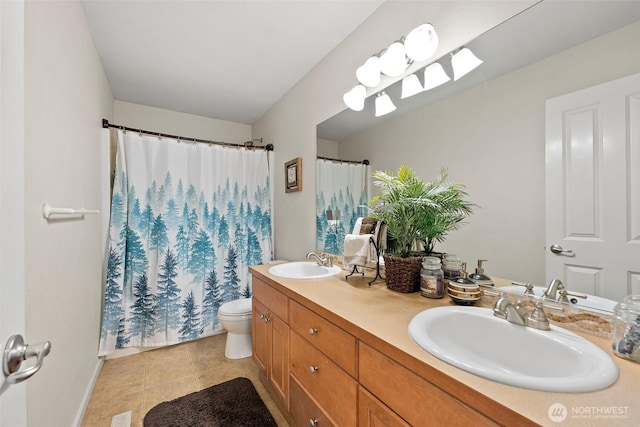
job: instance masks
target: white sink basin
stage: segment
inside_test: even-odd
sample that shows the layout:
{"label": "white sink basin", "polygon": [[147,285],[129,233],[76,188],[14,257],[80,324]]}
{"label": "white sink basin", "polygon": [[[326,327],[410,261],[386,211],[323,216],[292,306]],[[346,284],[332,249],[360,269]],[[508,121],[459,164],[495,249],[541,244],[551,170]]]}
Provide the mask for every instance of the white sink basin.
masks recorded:
{"label": "white sink basin", "polygon": [[329,277],[338,274],[343,270],[340,267],[335,265],[330,267],[321,266],[314,262],[299,261],[301,262],[290,262],[276,265],[269,268],[268,273],[274,276],[292,279],[315,279]]}
{"label": "white sink basin", "polygon": [[[568,296],[571,305],[581,308],[597,310],[606,313],[612,313],[613,309],[617,302],[612,300],[601,297],[591,295],[587,295],[586,299],[575,297],[570,295]],[[501,287],[496,288],[497,291],[504,291],[517,294],[523,294],[525,290],[524,286],[512,285]],[[546,288],[542,287],[534,287],[533,292],[536,297],[541,297]]]}
{"label": "white sink basin", "polygon": [[468,372],[501,383],[529,389],[554,392],[588,392],[606,388],[617,380],[618,368],[609,355],[589,341],[570,332],[552,325],[550,331],[543,331],[514,324],[494,316],[492,310],[484,307],[438,307],[420,312],[409,323],[409,334],[420,347],[439,359]]}

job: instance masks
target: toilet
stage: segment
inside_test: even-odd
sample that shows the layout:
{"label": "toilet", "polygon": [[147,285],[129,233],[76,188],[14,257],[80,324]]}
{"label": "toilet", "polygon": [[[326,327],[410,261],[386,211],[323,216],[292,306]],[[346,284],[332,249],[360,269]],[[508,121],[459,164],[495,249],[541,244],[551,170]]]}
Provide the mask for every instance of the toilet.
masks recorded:
{"label": "toilet", "polygon": [[[229,359],[238,359],[248,357],[252,355],[252,339],[251,335],[252,323],[252,297],[230,301],[221,305],[218,311],[218,317],[221,324],[227,332],[227,338],[225,348],[225,356]],[[273,260],[265,263],[268,264],[276,264],[286,262],[285,260]],[[251,275],[249,275],[249,283],[251,283]]]}
{"label": "toilet", "polygon": [[251,336],[252,320],[252,298],[243,298],[225,303],[218,309],[218,317],[222,325],[227,331],[227,337],[225,349],[225,357],[232,359],[238,359],[248,357],[252,355],[252,341]]}

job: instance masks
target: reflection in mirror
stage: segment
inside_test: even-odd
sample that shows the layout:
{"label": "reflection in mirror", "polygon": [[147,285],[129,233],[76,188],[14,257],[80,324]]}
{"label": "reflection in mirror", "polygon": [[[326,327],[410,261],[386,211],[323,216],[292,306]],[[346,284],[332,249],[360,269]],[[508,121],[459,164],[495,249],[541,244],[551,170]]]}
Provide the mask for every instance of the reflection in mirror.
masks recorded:
{"label": "reflection in mirror", "polygon": [[[450,234],[438,251],[456,253],[471,266],[478,258],[491,261],[485,272],[488,276],[529,283],[542,287],[552,279],[545,272],[550,254],[546,240],[545,208],[554,209],[545,202],[545,157],[551,154],[545,149],[545,107],[547,100],[628,76],[640,72],[640,2],[563,2],[543,1],[467,44],[484,63],[470,74],[418,95],[400,100],[400,83],[385,89],[398,107],[396,111],[376,120],[373,109],[374,94],[367,99],[362,112],[345,111],[318,125],[318,139],[334,141],[335,157],[350,158],[366,152],[372,170],[396,170],[401,163],[406,163],[422,177],[429,177],[445,166],[452,180],[466,185],[470,200],[480,206],[462,230]],[[628,293],[640,293],[640,274],[636,273],[621,281],[600,279],[597,273],[590,282],[573,282],[570,277],[561,277],[570,291],[599,296],[618,301]],[[627,212],[624,206],[608,206],[607,210]],[[443,59],[442,63],[451,76],[450,62]],[[562,183],[546,183],[551,186]]]}
{"label": "reflection in mirror", "polygon": [[368,199],[367,187],[368,161],[359,162],[334,159],[318,156],[316,164],[316,223],[317,241],[316,248],[321,251],[342,256],[345,234],[350,233],[358,217],[365,216]]}

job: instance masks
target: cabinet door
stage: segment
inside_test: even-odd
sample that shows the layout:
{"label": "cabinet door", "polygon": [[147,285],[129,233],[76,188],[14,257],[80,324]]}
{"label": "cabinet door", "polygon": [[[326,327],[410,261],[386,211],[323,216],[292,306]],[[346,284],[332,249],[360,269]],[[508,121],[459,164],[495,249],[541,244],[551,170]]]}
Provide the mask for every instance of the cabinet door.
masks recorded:
{"label": "cabinet door", "polygon": [[262,371],[266,372],[269,365],[269,357],[270,353],[269,346],[269,332],[268,313],[265,306],[260,303],[256,298],[253,298],[252,322],[253,326],[252,335],[253,359]]}
{"label": "cabinet door", "polygon": [[270,312],[269,315],[269,324],[271,339],[270,367],[267,371],[269,379],[272,384],[275,388],[284,404],[288,407],[289,377],[289,326],[279,318]]}
{"label": "cabinet door", "polygon": [[290,409],[291,417],[295,426],[333,427],[335,426],[330,419],[319,407],[315,402],[306,392],[293,376],[290,379]]}
{"label": "cabinet door", "polygon": [[377,399],[365,389],[361,386],[359,387],[358,418],[358,427],[409,427],[411,426],[385,405]]}

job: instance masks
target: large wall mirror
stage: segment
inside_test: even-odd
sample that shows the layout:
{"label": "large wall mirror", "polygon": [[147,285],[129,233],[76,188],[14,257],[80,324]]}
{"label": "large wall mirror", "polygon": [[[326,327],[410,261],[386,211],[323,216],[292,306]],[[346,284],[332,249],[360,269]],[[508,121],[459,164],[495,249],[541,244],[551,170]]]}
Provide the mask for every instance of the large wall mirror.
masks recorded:
{"label": "large wall mirror", "polygon": [[[400,83],[385,89],[397,107],[393,113],[376,119],[373,112],[373,94],[365,100],[365,110],[358,112],[346,110],[318,125],[318,153],[343,159],[356,160],[365,156],[370,162],[370,170],[395,170],[404,162],[425,179],[435,178],[441,168],[448,168],[450,180],[465,184],[470,200],[479,206],[461,229],[451,233],[435,250],[459,254],[472,272],[478,259],[486,259],[485,270],[488,275],[544,286],[549,280],[545,271],[549,255],[544,214],[550,209],[562,210],[564,206],[545,206],[545,167],[548,155],[545,144],[545,113],[547,100],[640,73],[640,2],[621,1],[601,2],[559,2],[544,0],[472,41],[466,45],[485,63],[465,77],[406,99],[400,99]],[[623,283],[605,283],[596,277],[592,282],[576,283],[574,290],[618,300],[630,292],[640,293],[640,251],[638,264]],[[450,73],[448,57],[439,60]],[[547,188],[560,184],[546,181]]]}

